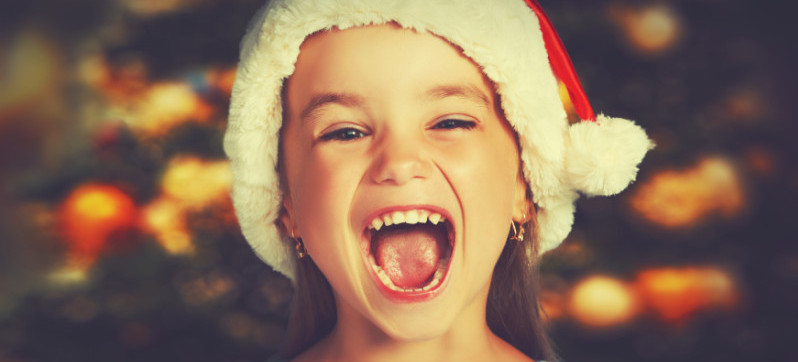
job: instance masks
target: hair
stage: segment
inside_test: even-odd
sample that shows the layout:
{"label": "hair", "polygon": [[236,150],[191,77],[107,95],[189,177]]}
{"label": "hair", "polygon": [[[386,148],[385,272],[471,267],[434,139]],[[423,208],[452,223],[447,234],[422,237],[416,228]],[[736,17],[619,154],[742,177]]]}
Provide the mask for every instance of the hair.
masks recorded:
{"label": "hair", "polygon": [[543,311],[539,299],[540,292],[539,267],[539,244],[537,234],[537,214],[533,213],[531,218],[525,225],[531,237],[527,243],[508,239],[496,264],[492,275],[487,302],[486,317],[489,328],[497,335],[531,358],[553,362],[557,360],[552,344],[545,331],[542,318]]}
{"label": "hair", "polygon": [[292,358],[309,348],[331,332],[337,321],[337,310],[331,286],[325,277],[310,257],[306,256],[297,260],[295,285],[293,298],[288,320],[288,326],[285,340],[280,353],[284,358]]}
{"label": "hair", "polygon": [[[508,238],[493,272],[487,301],[486,318],[489,328],[498,336],[531,358],[538,360],[556,361],[552,346],[544,330],[539,299],[539,284],[537,224],[536,213],[525,225],[531,236],[530,241],[518,242]],[[332,331],[337,321],[336,307],[332,289],[329,283],[310,257],[303,257],[297,261],[295,291],[289,316],[286,338],[280,353],[285,358],[293,358],[312,346]]]}

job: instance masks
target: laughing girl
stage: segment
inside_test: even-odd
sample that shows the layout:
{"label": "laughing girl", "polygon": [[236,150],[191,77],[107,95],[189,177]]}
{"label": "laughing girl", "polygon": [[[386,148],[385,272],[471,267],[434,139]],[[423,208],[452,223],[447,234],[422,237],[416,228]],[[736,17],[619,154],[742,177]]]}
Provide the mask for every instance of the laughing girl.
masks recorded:
{"label": "laughing girl", "polygon": [[[235,175],[233,200],[243,232],[259,257],[294,282],[295,295],[282,357],[299,361],[513,361],[554,359],[540,321],[536,269],[540,254],[557,246],[570,231],[577,194],[610,195],[620,192],[636,177],[637,165],[652,145],[641,128],[627,120],[594,115],[559,39],[537,3],[523,0],[393,1],[355,0],[274,0],[257,16],[243,42],[224,144]],[[570,126],[558,91],[558,80],[566,86],[581,121]]]}

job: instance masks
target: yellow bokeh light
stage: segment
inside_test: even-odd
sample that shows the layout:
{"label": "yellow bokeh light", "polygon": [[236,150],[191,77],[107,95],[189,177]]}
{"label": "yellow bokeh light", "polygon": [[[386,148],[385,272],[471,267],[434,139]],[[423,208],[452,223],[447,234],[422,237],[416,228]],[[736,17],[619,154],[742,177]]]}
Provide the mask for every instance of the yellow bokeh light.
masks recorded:
{"label": "yellow bokeh light", "polygon": [[[142,134],[153,136],[162,136],[177,126],[189,122],[207,122],[214,111],[212,107],[203,101],[199,95],[195,93],[189,84],[181,82],[163,82],[154,84],[137,94],[133,94],[126,98],[115,97],[112,104],[107,111],[106,119],[122,119],[134,130]],[[113,95],[115,84],[109,86],[109,94]]]}
{"label": "yellow bokeh light", "polygon": [[736,169],[729,161],[718,157],[705,157],[695,167],[682,171],[666,170],[656,174],[640,185],[630,199],[630,205],[642,217],[656,224],[672,228],[686,227],[691,226],[716,213],[729,217],[737,215],[745,205],[744,191]]}
{"label": "yellow bokeh light", "polygon": [[156,239],[166,251],[172,254],[185,254],[193,251],[193,245],[189,231],[185,221],[185,210],[177,201],[167,198],[159,198],[148,205],[143,209],[144,221],[146,228],[155,235]]}
{"label": "yellow bokeh light", "polygon": [[634,291],[625,283],[617,279],[600,275],[594,275],[583,280],[574,287],[569,302],[569,311],[576,320],[586,325],[594,327],[607,327],[619,325],[629,321],[635,317],[639,309],[637,297]]}
{"label": "yellow bokeh light", "polygon": [[227,197],[232,183],[232,174],[230,170],[228,161],[207,161],[191,156],[180,156],[171,160],[162,178],[161,182],[163,193],[179,201],[191,209],[199,209],[214,201]]}
{"label": "yellow bokeh light", "polygon": [[83,284],[88,281],[88,275],[87,268],[82,265],[68,265],[53,271],[47,276],[47,280],[54,286],[67,286]]}
{"label": "yellow bokeh light", "polygon": [[200,211],[210,206],[227,200],[232,181],[231,174],[228,161],[209,161],[193,156],[177,156],[169,162],[161,180],[162,195],[144,208],[144,222],[147,228],[166,251],[172,254],[184,254],[193,252],[194,246],[187,221],[190,212]]}
{"label": "yellow bokeh light", "polygon": [[99,51],[88,52],[88,50],[79,60],[76,66],[75,72],[78,78],[84,83],[90,86],[98,89],[109,84],[112,77],[110,68],[104,55]]}
{"label": "yellow bokeh light", "polygon": [[117,213],[121,206],[113,196],[101,190],[93,189],[92,190],[88,190],[78,198],[75,201],[74,211],[80,214],[83,218],[100,219],[111,217]]}
{"label": "yellow bokeh light", "polygon": [[159,133],[159,131],[165,131],[181,123],[191,120],[203,120],[207,118],[208,106],[197,96],[189,85],[184,83],[161,83],[153,86],[147,94],[139,109],[136,125],[139,128],[152,133]]}

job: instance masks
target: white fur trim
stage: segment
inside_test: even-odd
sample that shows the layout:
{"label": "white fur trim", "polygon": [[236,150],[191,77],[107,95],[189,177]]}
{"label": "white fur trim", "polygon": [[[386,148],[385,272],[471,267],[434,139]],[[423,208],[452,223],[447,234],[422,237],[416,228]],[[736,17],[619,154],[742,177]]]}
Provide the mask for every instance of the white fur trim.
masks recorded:
{"label": "white fur trim", "polygon": [[567,236],[571,230],[574,219],[575,201],[578,197],[577,193],[569,190],[565,190],[559,195],[550,197],[545,208],[541,206],[538,210],[538,234],[540,246],[539,253],[544,253],[557,247]]}
{"label": "white fur trim", "polygon": [[566,157],[568,181],[572,187],[588,195],[600,195],[607,196],[617,194],[627,187],[636,177],[638,170],[638,165],[642,160],[645,154],[654,146],[641,127],[626,119],[608,117],[600,114],[595,122],[583,121],[572,125],[569,130],[570,138],[570,145]]}
{"label": "white fur trim", "polygon": [[234,178],[232,197],[243,234],[259,256],[276,270],[294,280],[294,247],[276,228],[282,197],[276,170],[279,132],[282,122],[280,91],[283,80],[292,74],[300,46],[306,37],[315,32],[336,27],[342,29],[358,26],[395,22],[405,27],[438,35],[461,48],[494,83],[501,97],[503,112],[519,136],[524,174],[540,211],[540,227],[542,250],[555,248],[569,232],[573,219],[573,201],[577,198],[565,169],[568,142],[569,126],[560,99],[556,80],[551,70],[536,15],[520,0],[461,0],[455,1],[397,0],[271,0],[266,8],[257,14],[241,45],[240,61],[232,94],[228,126],[224,141],[224,148],[231,161]]}

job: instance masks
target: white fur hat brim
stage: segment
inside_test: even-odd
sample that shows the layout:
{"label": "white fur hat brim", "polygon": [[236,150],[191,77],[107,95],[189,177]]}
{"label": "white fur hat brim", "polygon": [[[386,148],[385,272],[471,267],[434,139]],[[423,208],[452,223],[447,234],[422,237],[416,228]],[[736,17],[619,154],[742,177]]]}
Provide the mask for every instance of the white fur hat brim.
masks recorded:
{"label": "white fur hat brim", "polygon": [[293,246],[276,226],[282,200],[277,169],[279,132],[282,124],[281,89],[284,80],[293,73],[300,46],[307,36],[319,31],[393,22],[416,31],[433,33],[456,45],[481,68],[484,74],[495,84],[505,116],[519,136],[524,174],[539,210],[539,234],[542,251],[553,249],[569,234],[573,220],[574,204],[579,192],[594,195],[610,195],[621,191],[635,178],[638,164],[652,144],[640,127],[628,120],[600,117],[597,122],[582,122],[569,127],[565,111],[559,96],[557,80],[551,70],[537,17],[522,0],[469,0],[447,1],[412,0],[272,0],[255,18],[241,45],[240,61],[232,94],[228,126],[224,141],[224,148],[231,161],[234,178],[232,197],[243,234],[258,255],[276,270],[293,280],[295,260]]}

